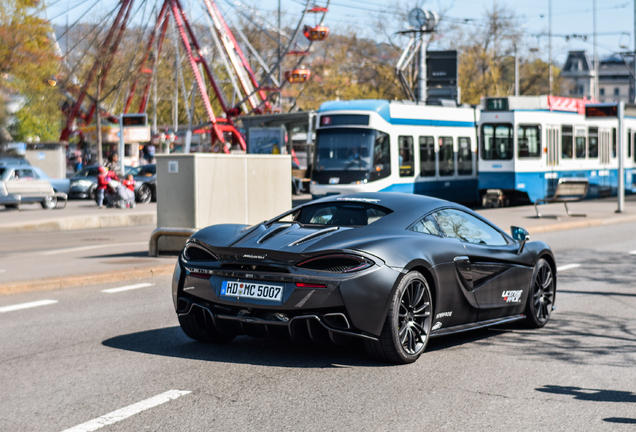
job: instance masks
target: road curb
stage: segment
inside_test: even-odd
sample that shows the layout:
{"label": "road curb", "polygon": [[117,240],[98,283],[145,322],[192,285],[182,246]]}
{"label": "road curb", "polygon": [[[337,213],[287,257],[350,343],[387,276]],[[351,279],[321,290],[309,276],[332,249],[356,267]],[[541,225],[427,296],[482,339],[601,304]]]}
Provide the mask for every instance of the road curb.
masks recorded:
{"label": "road curb", "polygon": [[88,285],[93,285],[137,279],[143,279],[158,276],[172,275],[174,270],[174,264],[166,264],[157,266],[107,272],[81,275],[50,278],[0,284],[0,295],[7,295],[27,292],[44,291]]}
{"label": "road curb", "polygon": [[128,226],[149,225],[156,225],[157,218],[156,213],[119,214],[115,214],[90,216],[78,216],[61,219],[53,219],[6,225],[0,226],[0,234],[43,231],[55,231],[78,230],[98,228],[107,228]]}

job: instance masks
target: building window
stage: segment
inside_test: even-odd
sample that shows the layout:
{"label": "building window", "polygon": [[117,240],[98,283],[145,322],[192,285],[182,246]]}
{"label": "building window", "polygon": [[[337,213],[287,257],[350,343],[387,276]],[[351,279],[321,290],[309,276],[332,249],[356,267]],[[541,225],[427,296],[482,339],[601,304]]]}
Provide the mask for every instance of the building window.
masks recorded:
{"label": "building window", "polygon": [[620,94],[620,89],[618,88],[614,88],[614,94],[615,96],[619,96]]}
{"label": "building window", "polygon": [[604,96],[605,94],[605,89],[603,88],[601,88],[599,92],[600,94],[600,96]]}

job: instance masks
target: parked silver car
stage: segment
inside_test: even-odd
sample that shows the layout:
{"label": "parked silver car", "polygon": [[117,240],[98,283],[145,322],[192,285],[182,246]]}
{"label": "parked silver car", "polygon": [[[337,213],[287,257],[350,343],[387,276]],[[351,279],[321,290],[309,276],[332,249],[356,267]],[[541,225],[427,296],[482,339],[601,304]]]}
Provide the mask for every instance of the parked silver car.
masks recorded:
{"label": "parked silver car", "polygon": [[58,207],[58,202],[62,202],[65,204],[61,208],[66,206],[67,198],[67,194],[60,192],[55,192],[49,180],[41,177],[33,167],[25,165],[5,165],[0,167],[0,205],[4,205],[8,209],[19,209],[20,205],[27,204],[40,203],[44,209],[52,209]]}

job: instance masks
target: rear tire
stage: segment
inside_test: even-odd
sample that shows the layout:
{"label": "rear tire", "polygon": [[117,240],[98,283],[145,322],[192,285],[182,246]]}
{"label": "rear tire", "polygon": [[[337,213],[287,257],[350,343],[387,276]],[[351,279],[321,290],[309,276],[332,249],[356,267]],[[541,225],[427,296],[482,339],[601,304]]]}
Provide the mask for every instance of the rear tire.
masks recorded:
{"label": "rear tire", "polygon": [[56,207],[57,203],[57,198],[52,196],[47,196],[41,203],[42,208],[48,210],[53,209]]}
{"label": "rear tire", "polygon": [[556,281],[553,270],[549,263],[544,259],[540,259],[535,266],[533,273],[525,311],[526,315],[526,323],[529,328],[539,328],[544,326],[549,320],[551,312],[554,307],[554,303],[556,291]]}
{"label": "rear tire", "polygon": [[97,184],[94,184],[90,186],[87,192],[87,198],[91,200],[93,200],[97,202]]}
{"label": "rear tire", "polygon": [[431,332],[433,304],[429,286],[425,278],[418,272],[412,271],[402,279],[391,300],[389,311],[378,342],[365,340],[365,347],[369,355],[381,361],[397,364],[405,364],[415,362],[425,350]]}
{"label": "rear tire", "polygon": [[137,192],[137,202],[141,203],[146,204],[150,202],[152,198],[152,191],[148,184],[143,183],[145,184],[140,185],[140,186]]}
{"label": "rear tire", "polygon": [[227,343],[236,337],[236,334],[230,333],[221,333],[215,328],[212,322],[207,322],[212,320],[208,313],[199,308],[194,308],[189,315],[179,315],[178,317],[180,325],[185,334],[189,337],[200,342],[211,343]]}
{"label": "rear tire", "polygon": [[5,209],[8,210],[19,210],[20,206],[20,204],[7,204],[9,205],[5,205]]}

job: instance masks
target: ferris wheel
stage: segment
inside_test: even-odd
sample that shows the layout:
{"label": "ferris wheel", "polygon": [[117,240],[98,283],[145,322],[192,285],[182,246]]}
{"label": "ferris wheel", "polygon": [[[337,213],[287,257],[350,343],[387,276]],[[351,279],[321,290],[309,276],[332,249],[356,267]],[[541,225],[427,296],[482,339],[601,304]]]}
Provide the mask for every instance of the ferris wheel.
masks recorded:
{"label": "ferris wheel", "polygon": [[[244,140],[233,121],[243,115],[278,112],[276,103],[280,101],[281,90],[287,85],[296,85],[308,82],[312,73],[302,62],[310,55],[312,44],[326,39],[330,31],[324,24],[330,0],[295,0],[302,6],[297,17],[288,17],[291,24],[280,26],[280,12],[276,26],[262,12],[241,0],[224,0],[225,12],[217,0],[197,0],[199,8],[192,22],[192,4],[186,10],[180,0],[164,0],[152,5],[153,0],[121,0],[97,22],[95,34],[89,34],[81,40],[83,55],[72,57],[63,53],[54,35],[53,40],[63,60],[64,70],[55,78],[67,100],[62,107],[66,120],[60,139],[66,141],[94,120],[96,114],[112,123],[118,123],[117,113],[147,113],[153,86],[156,97],[159,76],[158,67],[169,63],[164,54],[168,38],[173,40],[175,75],[175,98],[183,98],[186,102],[188,119],[191,126],[195,105],[203,108],[205,121],[199,125],[209,129],[213,143],[220,143],[222,151],[229,152],[232,146],[247,149]],[[135,36],[144,48],[124,62],[119,56],[122,40]],[[86,18],[84,13],[71,25],[66,26],[66,33]],[[117,77],[110,77],[114,67],[120,69]],[[94,53],[92,63],[86,60],[86,53]],[[222,112],[220,116],[215,113],[213,101]],[[81,0],[76,6],[93,0]],[[107,29],[100,34],[99,28]]]}

